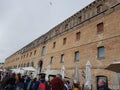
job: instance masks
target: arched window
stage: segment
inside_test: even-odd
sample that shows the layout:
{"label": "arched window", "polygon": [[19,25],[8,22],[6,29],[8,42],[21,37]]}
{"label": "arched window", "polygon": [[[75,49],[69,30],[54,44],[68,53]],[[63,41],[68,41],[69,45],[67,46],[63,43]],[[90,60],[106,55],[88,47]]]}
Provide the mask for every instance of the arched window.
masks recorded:
{"label": "arched window", "polygon": [[104,23],[102,22],[100,23],[98,23],[97,26],[97,33],[100,33],[104,31]]}
{"label": "arched window", "polygon": [[44,56],[46,52],[46,48],[47,47],[43,46],[41,54],[41,56]]}
{"label": "arched window", "polygon": [[24,62],[24,67],[26,67],[26,64]]}
{"label": "arched window", "polygon": [[29,61],[27,64],[27,67],[29,67]]}
{"label": "arched window", "polygon": [[50,64],[52,64],[54,57],[52,55],[50,62]]}
{"label": "arched window", "polygon": [[97,48],[98,58],[104,58],[105,56],[105,47],[103,46],[101,46]]}
{"label": "arched window", "polygon": [[80,38],[81,32],[77,32],[76,35],[76,40],[80,40]]}
{"label": "arched window", "polygon": [[20,67],[20,63],[19,66],[17,67]]}
{"label": "arched window", "polygon": [[31,66],[34,67],[34,62],[31,62]]}
{"label": "arched window", "polygon": [[13,67],[16,68],[16,66]]}
{"label": "arched window", "polygon": [[32,56],[32,52],[30,52],[30,58]]}
{"label": "arched window", "polygon": [[34,54],[35,56],[37,51],[35,49]]}
{"label": "arched window", "polygon": [[38,65],[40,68],[40,74],[42,69],[43,63],[43,61],[41,59],[38,63]]}

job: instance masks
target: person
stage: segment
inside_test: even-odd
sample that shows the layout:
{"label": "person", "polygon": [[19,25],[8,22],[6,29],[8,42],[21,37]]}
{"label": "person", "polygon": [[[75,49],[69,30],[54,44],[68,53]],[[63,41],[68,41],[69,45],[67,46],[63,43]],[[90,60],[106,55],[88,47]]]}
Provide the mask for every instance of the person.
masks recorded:
{"label": "person", "polygon": [[68,88],[67,83],[68,82],[64,81],[64,90],[70,90]]}
{"label": "person", "polygon": [[36,80],[33,85],[32,88],[32,90],[38,90],[38,85],[39,87],[40,80]]}
{"label": "person", "polygon": [[45,74],[43,73],[42,72],[40,82],[38,88],[38,90],[49,90],[49,88],[48,84],[45,79]]}
{"label": "person", "polygon": [[55,77],[55,78],[51,80],[50,84],[51,86],[51,90],[64,90],[64,83],[59,77]]}
{"label": "person", "polygon": [[80,84],[75,83],[73,84],[74,86],[73,90],[80,90],[79,85]]}
{"label": "person", "polygon": [[4,77],[3,74],[5,72],[1,72],[1,76],[0,81],[2,81]]}
{"label": "person", "polygon": [[34,86],[37,80],[37,78],[34,78],[32,82],[31,89],[32,90],[34,90]]}
{"label": "person", "polygon": [[24,77],[21,77],[21,76],[20,72],[18,75],[17,73],[17,78],[16,89],[14,90],[24,90]]}
{"label": "person", "polygon": [[33,81],[30,77],[30,81],[29,81],[27,86],[27,90],[32,90],[32,81]]}
{"label": "person", "polygon": [[98,90],[112,90],[110,89],[106,86],[106,84],[105,80],[101,79],[99,79],[98,82]]}
{"label": "person", "polygon": [[69,81],[67,79],[66,84],[68,88],[68,90],[72,90],[72,88]]}
{"label": "person", "polygon": [[15,73],[12,73],[10,76],[10,77],[7,82],[7,85],[6,90],[14,90],[15,88]]}
{"label": "person", "polygon": [[26,75],[24,83],[25,83],[25,90],[27,90],[28,85],[30,81],[31,80],[29,75]]}
{"label": "person", "polygon": [[67,82],[66,81],[62,79],[62,75],[61,74],[57,74],[56,77],[62,80],[64,84],[64,90],[69,90],[68,85],[67,87]]}

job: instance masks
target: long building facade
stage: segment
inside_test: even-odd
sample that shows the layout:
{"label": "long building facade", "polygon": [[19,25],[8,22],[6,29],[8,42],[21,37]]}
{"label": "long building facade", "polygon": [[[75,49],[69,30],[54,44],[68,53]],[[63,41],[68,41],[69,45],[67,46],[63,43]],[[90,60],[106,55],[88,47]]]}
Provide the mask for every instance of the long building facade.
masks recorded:
{"label": "long building facade", "polygon": [[77,64],[79,68],[80,78],[80,85],[82,86],[86,83],[85,79],[86,65],[87,61],[90,61],[91,65],[91,70],[92,86],[93,90],[96,90],[97,86],[97,80],[100,78],[104,78],[107,82],[110,88],[115,89],[114,81],[114,77],[115,73],[111,71],[106,70],[105,68],[115,61],[120,61],[120,0],[96,0],[90,4],[64,21],[58,25],[56,26],[45,34],[41,36],[27,45],[10,56],[6,58],[4,66],[4,68],[8,68],[27,67],[29,66],[38,67],[39,62],[42,61],[43,63],[43,70],[46,70],[47,65],[50,65],[52,70],[60,70],[63,65],[65,66],[66,71],[66,75],[72,78],[73,77],[75,65]]}

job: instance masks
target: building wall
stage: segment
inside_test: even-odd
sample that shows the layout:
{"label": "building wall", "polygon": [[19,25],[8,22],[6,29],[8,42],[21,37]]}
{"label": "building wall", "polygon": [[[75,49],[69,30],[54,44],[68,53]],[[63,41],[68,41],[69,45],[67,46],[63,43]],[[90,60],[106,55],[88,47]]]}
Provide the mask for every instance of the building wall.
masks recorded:
{"label": "building wall", "polygon": [[[107,2],[103,0],[99,0],[94,2],[88,6],[84,9],[77,13],[60,24],[44,35],[29,44],[6,59],[5,62],[4,67],[7,68],[23,67],[25,63],[27,67],[27,63],[31,63],[34,62],[34,66],[37,67],[38,63],[41,59],[43,62],[43,70],[46,70],[46,67],[50,64],[50,66],[51,65],[51,69],[60,71],[61,67],[64,65],[66,69],[66,75],[72,78],[74,73],[74,69],[76,64],[79,66],[80,80],[81,85],[85,83],[85,78],[82,77],[82,72],[85,72],[85,69],[87,61],[89,60],[91,64],[91,71],[92,83],[94,90],[96,87],[96,76],[101,76],[99,75],[107,76],[108,78],[108,83],[111,88],[114,86],[112,85],[113,79],[113,72],[103,69],[105,68],[113,62],[116,61],[120,61],[120,54],[119,56],[120,50],[120,6],[119,4],[115,6],[116,0],[111,1]],[[97,48],[101,46],[105,46],[105,54],[104,58],[98,58],[97,49]],[[100,33],[97,32],[97,25],[102,22],[103,22],[104,27],[104,31]],[[103,6],[103,12],[99,13],[96,13],[96,6],[100,5],[102,2]],[[75,61],[75,57],[74,55],[77,50],[80,54],[79,61]],[[80,31],[80,39],[76,41],[76,33]],[[41,55],[42,51],[42,49],[45,45],[46,49],[45,55]],[[64,62],[62,63],[60,62],[61,56],[63,53],[64,55]],[[78,22],[78,16],[82,14],[82,21]],[[67,44],[63,45],[63,39],[67,37],[66,43]],[[50,63],[50,61],[51,57],[53,57],[53,61],[51,64]],[[55,48],[53,48],[53,43],[56,42]],[[89,12],[90,8],[92,14],[89,13],[90,11]],[[36,54],[34,55],[35,50],[36,50]],[[37,41],[40,44],[36,44]],[[32,55],[29,54],[32,52]]]}

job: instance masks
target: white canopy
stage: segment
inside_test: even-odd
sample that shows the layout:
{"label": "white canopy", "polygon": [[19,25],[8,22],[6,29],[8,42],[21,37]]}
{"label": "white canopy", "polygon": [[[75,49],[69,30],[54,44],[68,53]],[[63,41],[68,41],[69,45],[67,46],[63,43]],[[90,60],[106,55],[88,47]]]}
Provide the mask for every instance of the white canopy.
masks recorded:
{"label": "white canopy", "polygon": [[19,73],[24,74],[26,70],[27,71],[31,71],[35,72],[37,70],[33,67],[20,67],[22,68],[11,69],[13,73]]}
{"label": "white canopy", "polygon": [[21,69],[24,69],[22,70],[29,71],[35,71],[37,70],[33,67],[25,67]]}
{"label": "white canopy", "polygon": [[47,73],[49,75],[55,75],[60,74],[60,71],[56,70],[51,70],[44,72]]}
{"label": "white canopy", "polygon": [[24,70],[21,68],[17,68],[15,69],[11,69],[12,71],[12,73],[19,73],[24,74]]}
{"label": "white canopy", "polygon": [[3,71],[1,68],[0,71]]}

